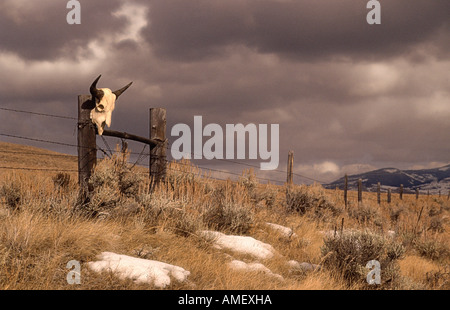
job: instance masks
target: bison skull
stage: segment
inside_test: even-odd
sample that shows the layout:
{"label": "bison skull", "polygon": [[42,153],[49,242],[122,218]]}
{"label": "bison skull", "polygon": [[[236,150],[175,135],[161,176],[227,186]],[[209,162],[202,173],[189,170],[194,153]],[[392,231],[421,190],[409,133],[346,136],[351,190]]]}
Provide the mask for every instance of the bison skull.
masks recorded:
{"label": "bison skull", "polygon": [[98,130],[98,134],[102,135],[104,130],[105,124],[109,127],[111,126],[111,116],[113,111],[115,107],[115,102],[118,97],[132,84],[132,82],[120,89],[114,92],[107,88],[97,88],[97,83],[101,76],[100,74],[90,87],[90,93],[91,93],[93,102],[95,102],[95,108],[90,111],[90,117],[93,123],[96,124]]}

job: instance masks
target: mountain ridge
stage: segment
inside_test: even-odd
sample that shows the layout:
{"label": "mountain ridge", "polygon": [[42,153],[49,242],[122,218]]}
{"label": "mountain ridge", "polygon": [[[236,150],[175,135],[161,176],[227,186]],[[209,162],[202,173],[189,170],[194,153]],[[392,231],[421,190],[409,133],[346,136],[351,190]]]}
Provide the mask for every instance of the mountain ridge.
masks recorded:
{"label": "mountain ridge", "polygon": [[[405,194],[406,193],[412,193],[416,190],[429,192],[432,194],[438,194],[440,190],[442,194],[446,193],[450,188],[450,164],[441,167],[413,170],[412,169],[404,170],[392,167],[378,169],[363,173],[348,176],[348,190],[357,190],[357,184],[359,179],[361,179],[364,191],[374,192],[377,191],[377,184],[380,182],[382,192],[385,192],[389,189],[397,189],[403,184]],[[342,189],[344,188],[345,178],[344,177],[324,185],[325,188],[332,189],[337,188]]]}

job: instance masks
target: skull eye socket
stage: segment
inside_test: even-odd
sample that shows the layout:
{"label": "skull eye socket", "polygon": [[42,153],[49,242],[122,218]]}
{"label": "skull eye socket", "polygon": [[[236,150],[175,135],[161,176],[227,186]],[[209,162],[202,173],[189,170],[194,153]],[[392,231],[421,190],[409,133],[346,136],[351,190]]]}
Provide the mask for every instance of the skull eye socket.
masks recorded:
{"label": "skull eye socket", "polygon": [[103,110],[104,109],[104,105],[102,104],[98,104],[97,107],[99,110]]}

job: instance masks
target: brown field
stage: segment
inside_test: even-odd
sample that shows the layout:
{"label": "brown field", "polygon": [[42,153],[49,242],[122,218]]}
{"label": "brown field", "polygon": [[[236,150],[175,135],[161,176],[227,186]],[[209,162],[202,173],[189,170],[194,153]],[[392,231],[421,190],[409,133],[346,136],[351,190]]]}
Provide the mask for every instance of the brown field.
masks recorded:
{"label": "brown field", "polygon": [[[259,184],[251,171],[244,171],[239,181],[216,181],[203,174],[201,170],[187,162],[170,164],[167,182],[153,193],[149,192],[145,168],[136,167],[132,174],[119,155],[111,160],[100,160],[91,181],[95,188],[89,203],[83,206],[78,203],[77,173],[60,174],[56,171],[0,170],[0,290],[153,289],[151,285],[137,284],[130,280],[121,280],[113,272],[98,274],[88,269],[85,263],[96,260],[96,255],[106,251],[165,262],[182,267],[191,272],[186,283],[173,282],[167,289],[226,290],[232,289],[307,290],[425,289],[430,290],[450,289],[449,274],[450,255],[449,220],[450,203],[446,197],[423,196],[416,200],[415,195],[405,195],[402,200],[394,193],[392,203],[376,204],[376,193],[364,193],[363,203],[358,206],[356,193],[350,192],[348,209],[344,208],[343,191],[323,189],[320,185],[295,185],[287,191],[287,187],[267,184]],[[228,266],[231,257],[247,262],[254,262],[252,257],[214,248],[212,242],[198,235],[200,230],[215,230],[230,234],[251,236],[274,247],[278,255],[260,262],[273,272],[282,276],[283,280],[275,279],[266,273],[232,270]],[[0,161],[0,166],[77,170],[76,157],[59,155],[45,150],[1,142]],[[365,263],[372,259],[380,260],[382,269],[380,285],[367,285]],[[81,261],[81,285],[69,285],[66,280],[67,273],[66,264],[71,260]],[[290,260],[319,264],[322,269],[311,271],[294,270],[286,263]],[[286,237],[268,228],[266,222],[279,224],[291,228],[296,235]],[[388,235],[389,230],[395,232],[393,236]],[[349,231],[359,232],[353,236]],[[333,232],[328,236],[322,232]]]}

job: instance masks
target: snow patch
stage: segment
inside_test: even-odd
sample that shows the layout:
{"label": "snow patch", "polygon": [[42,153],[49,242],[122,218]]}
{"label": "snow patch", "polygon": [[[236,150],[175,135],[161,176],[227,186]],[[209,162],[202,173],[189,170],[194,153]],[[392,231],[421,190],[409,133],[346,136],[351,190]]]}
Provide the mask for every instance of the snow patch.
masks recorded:
{"label": "snow patch", "polygon": [[279,233],[285,237],[290,238],[291,236],[293,237],[297,237],[297,234],[294,233],[292,229],[284,226],[272,223],[268,223],[267,221],[266,225],[268,226]]}
{"label": "snow patch", "polygon": [[129,278],[138,283],[146,283],[153,284],[159,288],[163,288],[167,286],[171,283],[171,277],[180,282],[184,282],[191,273],[180,267],[157,261],[144,259],[108,252],[102,252],[99,256],[100,261],[87,263],[88,267],[96,272],[109,271],[116,272],[121,279]]}
{"label": "snow patch", "polygon": [[392,169],[391,169],[387,168],[389,169],[384,169],[385,172],[391,173],[395,173],[399,171],[399,170],[394,168]]}
{"label": "snow patch", "polygon": [[202,231],[201,234],[205,237],[213,239],[215,246],[220,249],[226,249],[243,254],[248,254],[259,259],[268,259],[273,257],[276,253],[276,251],[271,245],[267,244],[248,236],[244,236],[226,235],[222,233],[213,231]]}
{"label": "snow patch", "polygon": [[273,273],[269,268],[260,263],[246,263],[242,261],[238,260],[233,260],[228,264],[230,268],[235,269],[233,270],[254,271],[260,271],[265,273],[270,276],[274,277],[282,281],[284,280],[284,279],[281,275]]}
{"label": "snow patch", "polygon": [[319,265],[305,262],[299,263],[300,262],[293,260],[291,260],[287,262],[288,266],[295,270],[307,271],[311,271],[320,270],[321,268],[321,266]]}

